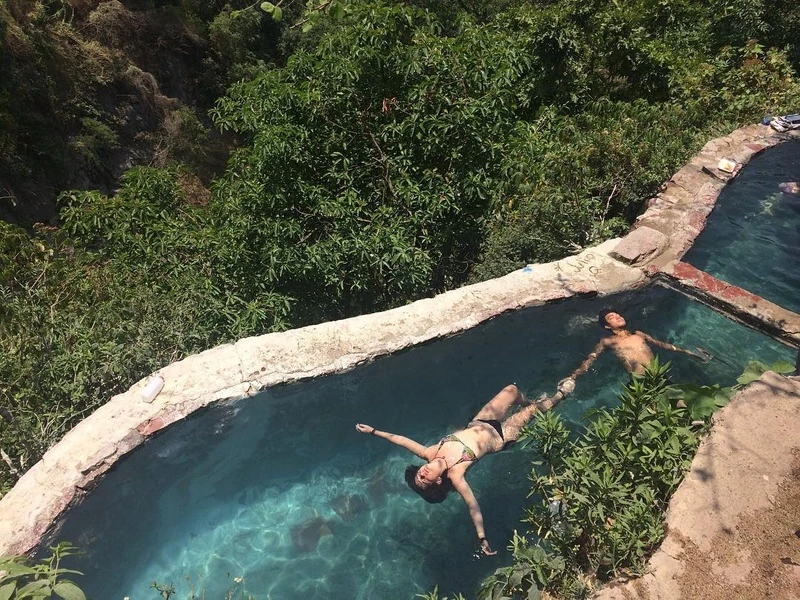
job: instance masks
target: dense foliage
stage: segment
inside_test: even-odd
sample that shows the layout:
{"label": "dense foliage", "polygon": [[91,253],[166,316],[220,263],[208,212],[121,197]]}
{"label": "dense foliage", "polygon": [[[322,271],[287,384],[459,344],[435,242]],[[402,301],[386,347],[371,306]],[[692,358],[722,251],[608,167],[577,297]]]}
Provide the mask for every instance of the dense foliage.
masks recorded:
{"label": "dense foliage", "polygon": [[0,9],[0,217],[27,227],[35,221],[56,222],[55,199],[59,192],[72,187],[114,189],[121,173],[132,164],[168,165],[177,162],[187,163],[207,181],[224,162],[225,139],[208,130],[207,110],[230,83],[283,58],[280,28],[259,10],[237,11],[249,4],[242,0],[178,0],[133,2],[113,0],[3,0]]}
{"label": "dense foliage", "polygon": [[[771,112],[787,112],[800,106],[796,41],[797,6],[776,17],[776,3],[733,0],[618,3],[607,1],[453,3],[429,1],[398,5],[355,1],[305,34],[295,28],[284,39],[285,65],[269,66],[279,42],[261,31],[277,25],[261,11],[200,2],[181,4],[178,22],[211,37],[212,47],[197,60],[207,66],[207,94],[236,80],[212,111],[213,123],[240,141],[224,172],[209,189],[185,167],[137,167],[124,174],[115,193],[72,191],[61,195],[59,226],[25,231],[4,224],[0,230],[0,321],[1,489],[6,487],[84,414],[156,367],[209,346],[240,337],[386,308],[539,261],[557,258],[623,230],[658,186],[708,139]],[[24,54],[5,43],[1,59],[14,75],[0,92],[0,170],[23,164],[46,140],[43,132],[21,136],[8,116],[23,111],[10,90],[24,83]],[[88,110],[69,111],[70,148],[99,166],[121,141],[99,103]],[[173,107],[159,135],[175,157],[203,155],[205,129],[190,113]],[[5,42],[46,33],[38,55],[69,22],[51,9],[3,32]],[[92,11],[111,43],[125,13],[111,1]],[[81,94],[59,104],[64,87],[54,83],[47,93],[49,107],[87,106]],[[129,83],[147,84],[143,71],[125,67]],[[46,113],[34,105],[28,119]],[[88,76],[99,71],[77,65]]]}

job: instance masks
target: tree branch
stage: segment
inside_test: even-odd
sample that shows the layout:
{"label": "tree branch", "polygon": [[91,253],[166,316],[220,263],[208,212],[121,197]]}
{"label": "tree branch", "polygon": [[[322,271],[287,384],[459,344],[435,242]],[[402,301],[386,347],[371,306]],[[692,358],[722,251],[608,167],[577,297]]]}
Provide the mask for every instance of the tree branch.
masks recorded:
{"label": "tree branch", "polygon": [[5,451],[0,447],[0,457],[6,464],[9,468],[12,475],[13,476],[18,479],[21,475],[20,471],[16,468],[11,459]]}
{"label": "tree branch", "polygon": [[367,129],[367,133],[371,140],[373,145],[379,153],[381,163],[384,168],[384,181],[391,196],[396,199],[397,197],[391,180],[388,160],[373,133]]}

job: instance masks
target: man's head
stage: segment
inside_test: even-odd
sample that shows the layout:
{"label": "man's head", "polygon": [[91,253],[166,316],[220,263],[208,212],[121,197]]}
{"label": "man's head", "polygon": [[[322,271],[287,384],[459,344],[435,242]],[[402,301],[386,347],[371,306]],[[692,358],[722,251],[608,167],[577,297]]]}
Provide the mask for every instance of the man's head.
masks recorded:
{"label": "man's head", "polygon": [[409,487],[429,503],[440,503],[444,501],[452,488],[452,484],[447,476],[446,472],[436,474],[431,471],[430,462],[420,467],[413,465],[406,468],[405,475],[405,480]]}
{"label": "man's head", "polygon": [[599,312],[598,318],[601,325],[607,329],[612,330],[617,330],[624,329],[627,324],[624,318],[619,313],[612,309],[606,309]]}

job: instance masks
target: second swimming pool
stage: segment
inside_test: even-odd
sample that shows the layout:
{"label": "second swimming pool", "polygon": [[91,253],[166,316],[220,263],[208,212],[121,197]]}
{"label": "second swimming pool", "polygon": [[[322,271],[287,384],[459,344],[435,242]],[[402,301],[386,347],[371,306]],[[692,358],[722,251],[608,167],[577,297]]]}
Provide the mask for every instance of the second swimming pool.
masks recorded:
{"label": "second swimming pool", "polygon": [[722,191],[707,225],[683,260],[723,280],[746,289],[795,312],[800,312],[800,196],[782,192],[778,187],[783,182],[800,181],[800,140],[786,142],[754,158],[741,173]]}

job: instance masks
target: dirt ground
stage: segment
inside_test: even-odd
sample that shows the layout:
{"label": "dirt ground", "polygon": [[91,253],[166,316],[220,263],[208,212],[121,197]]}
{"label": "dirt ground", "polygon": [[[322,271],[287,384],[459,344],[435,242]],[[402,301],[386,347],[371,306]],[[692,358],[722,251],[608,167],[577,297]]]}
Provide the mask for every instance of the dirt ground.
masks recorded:
{"label": "dirt ground", "polygon": [[628,582],[618,582],[599,591],[594,597],[605,600],[675,600],[679,599],[738,600],[800,600],[800,378],[784,378],[770,373],[737,395],[728,407],[718,413],[711,434],[701,445],[690,472],[673,498],[667,517],[668,536],[649,563],[649,572],[644,577]]}
{"label": "dirt ground", "polygon": [[720,532],[712,541],[712,551],[702,552],[689,540],[685,540],[685,567],[679,582],[681,597],[714,600],[728,600],[732,598],[751,600],[800,598],[800,451],[795,451],[791,476],[781,484],[773,506],[740,516],[732,533]]}

